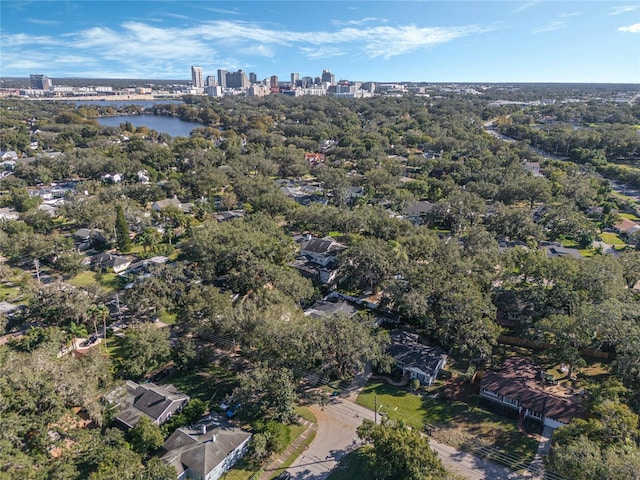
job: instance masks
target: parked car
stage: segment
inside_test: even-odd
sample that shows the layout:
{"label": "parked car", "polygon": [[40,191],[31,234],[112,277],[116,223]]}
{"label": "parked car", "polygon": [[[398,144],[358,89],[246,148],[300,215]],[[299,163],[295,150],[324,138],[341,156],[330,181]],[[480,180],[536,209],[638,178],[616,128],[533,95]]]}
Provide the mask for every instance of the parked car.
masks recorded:
{"label": "parked car", "polygon": [[289,472],[285,471],[279,475],[275,480],[287,480],[291,479],[292,475]]}

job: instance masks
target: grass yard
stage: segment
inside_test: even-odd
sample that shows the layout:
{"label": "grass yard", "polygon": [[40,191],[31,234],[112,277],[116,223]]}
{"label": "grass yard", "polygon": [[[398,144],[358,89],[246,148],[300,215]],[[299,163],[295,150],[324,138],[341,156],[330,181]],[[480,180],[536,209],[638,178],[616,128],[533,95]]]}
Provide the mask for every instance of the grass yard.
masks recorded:
{"label": "grass yard", "polygon": [[214,405],[220,403],[233,389],[236,385],[236,377],[234,373],[218,365],[211,363],[196,371],[178,372],[174,375],[172,375],[165,380],[175,386],[178,390],[187,394],[192,398],[198,398],[209,404]]}
{"label": "grass yard", "polygon": [[601,237],[603,242],[613,245],[625,245],[625,242],[619,238],[618,234],[617,234],[609,232],[605,232],[600,234]]}
{"label": "grass yard", "polygon": [[[358,397],[357,403],[373,410],[376,400],[379,412],[394,420],[404,420],[408,426],[422,430],[425,424],[433,425],[441,429],[450,429],[455,426],[461,440],[476,439],[507,451],[512,455],[525,459],[532,459],[537,449],[537,441],[524,435],[518,431],[516,421],[487,411],[481,408],[473,408],[463,402],[451,401],[442,401],[428,397],[422,397],[379,381],[369,382]],[[456,441],[449,438],[449,442],[455,445]],[[447,441],[447,437],[441,437],[440,441]]]}
{"label": "grass yard", "polygon": [[[111,272],[112,273],[104,273],[100,278],[100,286],[109,293],[121,290],[127,282],[115,273]],[[98,284],[95,272],[87,270],[78,274],[68,281],[73,285],[79,287],[86,287],[90,285]]]}
{"label": "grass yard", "polygon": [[639,219],[635,214],[631,213],[618,213],[618,217],[619,216],[624,219],[632,220],[633,221],[640,221],[640,217]]}
{"label": "grass yard", "polygon": [[234,465],[232,469],[222,476],[222,480],[246,480],[250,479],[254,475],[260,471],[255,469],[246,458],[242,458]]}
{"label": "grass yard", "polygon": [[161,310],[158,315],[160,321],[168,325],[174,325],[176,322],[177,315],[174,313],[170,313],[163,310]]}

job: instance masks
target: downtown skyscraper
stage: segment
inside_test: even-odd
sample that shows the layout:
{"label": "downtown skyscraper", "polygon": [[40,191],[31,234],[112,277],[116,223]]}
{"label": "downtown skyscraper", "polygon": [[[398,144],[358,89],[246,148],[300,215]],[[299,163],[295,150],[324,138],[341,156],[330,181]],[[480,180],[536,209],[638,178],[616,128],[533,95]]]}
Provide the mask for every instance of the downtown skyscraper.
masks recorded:
{"label": "downtown skyscraper", "polygon": [[201,66],[192,66],[191,69],[192,78],[192,82],[193,86],[197,88],[201,88],[204,87],[204,79],[203,70]]}

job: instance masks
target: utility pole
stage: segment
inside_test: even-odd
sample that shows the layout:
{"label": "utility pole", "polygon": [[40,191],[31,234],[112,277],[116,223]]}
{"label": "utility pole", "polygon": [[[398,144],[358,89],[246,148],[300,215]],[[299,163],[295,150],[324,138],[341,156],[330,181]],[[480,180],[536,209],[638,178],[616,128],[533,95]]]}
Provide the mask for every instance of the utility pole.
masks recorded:
{"label": "utility pole", "polygon": [[377,395],[374,395],[374,424],[377,424]]}
{"label": "utility pole", "polygon": [[37,279],[38,283],[42,283],[40,282],[39,265],[39,261],[36,257],[36,259],[34,259],[34,264],[36,271]]}

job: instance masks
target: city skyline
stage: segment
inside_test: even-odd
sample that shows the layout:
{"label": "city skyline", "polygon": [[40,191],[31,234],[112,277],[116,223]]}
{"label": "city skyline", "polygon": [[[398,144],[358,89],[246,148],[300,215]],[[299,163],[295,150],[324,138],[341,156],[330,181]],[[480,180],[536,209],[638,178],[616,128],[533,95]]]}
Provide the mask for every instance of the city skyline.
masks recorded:
{"label": "city skyline", "polygon": [[217,76],[217,70],[255,72],[259,80],[275,76],[288,80],[293,75],[316,77],[329,69],[338,80],[393,82],[527,82],[640,83],[640,6],[632,2],[470,1],[432,2],[407,1],[295,2],[283,1],[245,2],[173,1],[161,2],[53,1],[41,2],[3,1],[0,5],[0,77],[24,77],[41,72],[52,78],[78,77],[109,78],[189,79],[191,66],[201,66],[204,77]]}

